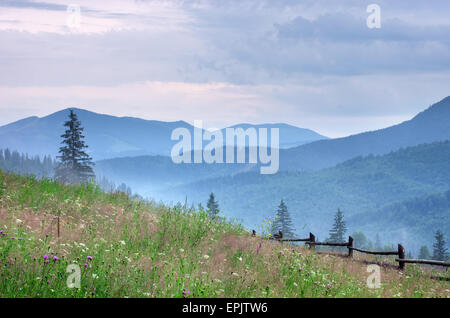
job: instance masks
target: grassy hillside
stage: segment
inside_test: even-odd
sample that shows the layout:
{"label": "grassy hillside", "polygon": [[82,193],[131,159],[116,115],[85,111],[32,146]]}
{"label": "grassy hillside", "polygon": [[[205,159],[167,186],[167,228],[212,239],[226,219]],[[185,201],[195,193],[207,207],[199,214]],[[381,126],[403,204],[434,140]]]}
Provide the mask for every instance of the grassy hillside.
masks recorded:
{"label": "grassy hillside", "polygon": [[[213,222],[201,211],[179,207],[170,209],[164,206],[132,200],[122,193],[106,194],[93,185],[68,187],[49,180],[38,181],[32,178],[6,174],[0,171],[0,267],[0,297],[376,297],[380,296],[393,297],[450,297],[448,282],[428,279],[430,273],[421,267],[409,266],[404,274],[388,267],[382,267],[382,288],[369,290],[365,284],[367,278],[366,265],[335,256],[317,254],[305,249],[252,238],[239,226],[224,222]],[[69,264],[78,264],[81,269],[81,288],[70,289],[66,285],[67,276],[66,269]],[[435,272],[435,275],[449,275]]]}
{"label": "grassy hillside", "polygon": [[[334,214],[339,207],[344,211],[346,218],[358,214],[372,215],[374,223],[370,226],[376,227],[380,219],[377,211],[389,205],[421,196],[450,190],[450,142],[446,141],[406,148],[383,156],[375,156],[359,157],[345,162],[334,167],[314,172],[280,172],[274,175],[262,175],[258,173],[245,173],[230,177],[217,178],[199,182],[165,192],[166,197],[169,193],[177,193],[178,197],[173,200],[183,200],[186,195],[191,200],[205,201],[212,190],[215,194],[221,207],[228,215],[242,218],[248,226],[257,226],[265,217],[274,215],[280,200],[284,199],[293,218],[295,226],[300,233],[311,231],[322,237],[326,236],[332,224]],[[424,234],[425,229],[419,226],[429,222],[417,212],[418,224],[413,231],[420,230],[419,235]],[[367,223],[354,221],[350,231],[359,231]],[[396,237],[393,243],[401,242],[407,245],[412,242],[403,241],[407,236]],[[449,238],[450,233],[444,233]]]}

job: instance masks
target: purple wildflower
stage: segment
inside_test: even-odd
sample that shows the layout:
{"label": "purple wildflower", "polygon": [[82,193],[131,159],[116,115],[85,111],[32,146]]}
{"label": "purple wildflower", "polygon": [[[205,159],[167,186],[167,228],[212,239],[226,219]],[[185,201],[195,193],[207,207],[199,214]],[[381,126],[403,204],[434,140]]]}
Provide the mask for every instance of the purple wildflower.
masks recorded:
{"label": "purple wildflower", "polygon": [[256,252],[258,255],[261,248],[262,244],[260,241],[257,247]]}
{"label": "purple wildflower", "polygon": [[190,290],[186,291],[184,289],[182,293],[184,298],[187,298],[185,297],[189,296],[190,292],[188,291]]}
{"label": "purple wildflower", "polygon": [[203,265],[206,263],[203,261],[199,262]]}
{"label": "purple wildflower", "polygon": [[84,264],[85,268],[88,268],[90,266],[86,263]]}
{"label": "purple wildflower", "polygon": [[93,257],[91,256],[87,256],[88,261],[89,260],[93,260]]}
{"label": "purple wildflower", "polygon": [[13,237],[12,235],[11,239],[15,239],[14,235]]}
{"label": "purple wildflower", "polygon": [[53,259],[55,261],[59,260],[60,259],[56,256],[54,256]]}
{"label": "purple wildflower", "polygon": [[49,257],[46,253],[43,257],[46,261]]}

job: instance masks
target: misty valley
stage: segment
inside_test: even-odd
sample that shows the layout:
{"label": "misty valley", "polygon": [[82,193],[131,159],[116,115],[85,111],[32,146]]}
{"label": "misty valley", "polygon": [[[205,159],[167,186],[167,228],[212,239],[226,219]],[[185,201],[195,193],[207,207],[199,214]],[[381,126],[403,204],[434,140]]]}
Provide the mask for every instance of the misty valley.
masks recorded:
{"label": "misty valley", "polygon": [[[418,255],[423,245],[432,245],[437,228],[448,236],[450,229],[449,197],[450,181],[450,143],[450,98],[446,98],[410,120],[394,127],[333,140],[316,134],[318,140],[295,147],[280,150],[280,171],[270,175],[261,175],[258,162],[249,155],[258,149],[248,135],[238,142],[246,148],[223,142],[225,138],[215,141],[223,145],[222,154],[232,147],[231,153],[242,151],[239,163],[179,162],[164,154],[133,156],[109,155],[113,158],[102,158],[107,154],[97,155],[102,159],[95,162],[95,173],[102,188],[111,191],[120,189],[144,199],[171,205],[181,204],[190,206],[205,205],[209,195],[212,191],[220,204],[220,212],[222,216],[240,223],[249,229],[258,230],[266,217],[274,217],[279,201],[283,199],[288,207],[296,234],[302,236],[312,231],[322,238],[327,237],[336,209],[343,209],[350,233],[363,233],[366,241],[375,242],[379,237],[381,246],[392,246],[401,241],[413,255]],[[51,178],[54,164],[49,157],[57,151],[59,131],[47,130],[43,127],[59,127],[66,110],[43,118],[20,121],[0,128],[0,147],[17,151],[0,162],[0,168],[11,171],[23,172]],[[120,149],[117,145],[127,145],[129,140],[138,141],[144,128],[154,134],[158,126],[164,127],[157,134],[165,136],[157,142],[177,148],[177,141],[171,139],[170,124],[139,120],[140,129],[135,133],[127,118],[119,118],[76,109],[82,122],[86,123],[86,144],[96,145],[112,139],[111,149]],[[290,128],[287,132],[286,125],[280,124],[280,142],[310,138],[310,131]],[[114,139],[97,132],[109,121],[114,121],[118,131],[124,132],[122,139],[118,134]],[[155,153],[158,146],[152,149],[152,143],[142,141],[141,145],[135,144],[136,152]],[[182,154],[193,158],[201,157],[195,148],[195,143],[188,138],[183,141],[187,150],[192,145],[194,150]],[[183,130],[201,137],[204,130],[187,125]],[[39,152],[28,153],[26,143],[33,144]],[[95,158],[99,151],[92,147],[88,151]],[[21,161],[18,151],[28,154]],[[11,143],[12,134],[20,137]],[[31,159],[39,155],[46,160]],[[250,125],[241,125],[247,130]]]}

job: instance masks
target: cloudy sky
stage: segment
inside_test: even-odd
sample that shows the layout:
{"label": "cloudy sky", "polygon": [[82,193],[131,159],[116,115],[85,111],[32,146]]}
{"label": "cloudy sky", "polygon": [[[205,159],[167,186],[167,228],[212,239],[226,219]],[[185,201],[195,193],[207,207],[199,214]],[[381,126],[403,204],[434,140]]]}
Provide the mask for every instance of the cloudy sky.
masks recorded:
{"label": "cloudy sky", "polygon": [[[191,0],[135,0],[98,0],[46,1],[0,0],[0,125],[33,115],[42,116],[67,107],[78,107],[102,113],[168,121],[185,120],[192,123],[198,119],[204,121],[206,126],[219,128],[241,122],[262,123],[282,122],[313,129],[332,138],[385,127],[407,119],[450,94],[450,0],[370,0]],[[378,4],[381,10],[381,28],[367,28],[367,5]],[[80,7],[80,20],[76,19]]]}

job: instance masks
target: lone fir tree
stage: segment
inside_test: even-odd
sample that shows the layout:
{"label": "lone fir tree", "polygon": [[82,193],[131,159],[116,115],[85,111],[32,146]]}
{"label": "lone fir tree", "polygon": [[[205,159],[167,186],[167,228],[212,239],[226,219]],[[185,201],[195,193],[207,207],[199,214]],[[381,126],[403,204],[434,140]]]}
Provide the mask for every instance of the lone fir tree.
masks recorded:
{"label": "lone fir tree", "polygon": [[276,216],[271,230],[272,230],[272,235],[274,235],[278,233],[278,231],[281,231],[284,238],[293,238],[295,235],[295,233],[290,215],[287,207],[283,200],[281,200],[280,204],[278,207]]}
{"label": "lone fir tree", "polygon": [[332,228],[329,233],[331,242],[345,242],[345,234],[347,230],[345,220],[344,222],[344,217],[343,212],[341,212],[339,208],[334,218],[334,223]]}
{"label": "lone fir tree", "polygon": [[215,201],[215,198],[213,192],[211,192],[207,205],[208,216],[212,218],[216,218],[219,213],[219,206],[217,201]]}
{"label": "lone fir tree", "polygon": [[63,183],[78,184],[86,183],[96,178],[92,167],[94,164],[91,157],[84,151],[88,147],[83,140],[84,139],[83,130],[81,124],[73,110],[70,110],[69,118],[70,119],[63,124],[67,128],[65,132],[61,137],[63,138],[62,145],[59,151],[60,155],[56,158],[60,160],[55,171],[55,178]]}
{"label": "lone fir tree", "polygon": [[448,255],[447,251],[446,244],[444,237],[444,234],[439,230],[437,230],[435,236],[435,242],[433,245],[433,258],[434,260],[443,261],[447,260]]}

